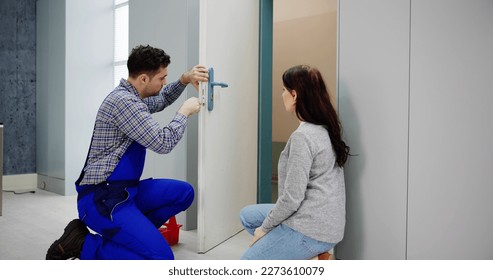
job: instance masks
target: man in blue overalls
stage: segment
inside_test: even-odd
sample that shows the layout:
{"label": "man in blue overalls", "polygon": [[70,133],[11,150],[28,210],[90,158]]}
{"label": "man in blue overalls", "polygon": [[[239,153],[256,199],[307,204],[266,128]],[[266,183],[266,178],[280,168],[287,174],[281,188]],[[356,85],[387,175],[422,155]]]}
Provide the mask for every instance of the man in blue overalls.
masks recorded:
{"label": "man in blue overalls", "polygon": [[[132,51],[127,62],[129,76],[127,80],[121,79],[120,84],[106,97],[98,111],[91,143],[85,165],[76,184],[78,195],[77,201],[79,218],[72,221],[67,225],[62,236],[51,245],[47,252],[46,259],[174,259],[174,254],[158,228],[171,217],[188,208],[194,199],[193,187],[186,182],[169,179],[152,179],[140,180],[144,165],[146,148],[162,154],[169,153],[184,135],[188,117],[200,110],[200,102],[196,96],[186,100],[168,125],[162,128],[150,115],[159,112],[179,98],[188,83],[198,89],[198,83],[208,79],[207,69],[199,65],[184,73],[179,80],[166,85],[167,68],[171,59],[163,50],[147,46],[137,46]],[[91,234],[87,227],[96,232]]]}

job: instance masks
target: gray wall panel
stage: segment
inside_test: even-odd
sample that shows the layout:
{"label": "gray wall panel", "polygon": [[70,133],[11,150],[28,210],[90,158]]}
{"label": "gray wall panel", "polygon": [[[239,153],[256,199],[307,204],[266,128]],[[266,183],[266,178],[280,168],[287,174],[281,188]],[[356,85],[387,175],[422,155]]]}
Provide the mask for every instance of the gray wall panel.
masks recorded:
{"label": "gray wall panel", "polygon": [[339,1],[339,60],[338,81],[339,111],[346,138],[353,154],[358,156],[351,157],[345,171],[347,198],[347,220],[345,236],[342,242],[336,247],[336,257],[342,259],[405,259],[406,240],[407,155],[408,123],[409,36],[409,1],[382,0],[378,1],[365,1]]}
{"label": "gray wall panel", "polygon": [[64,180],[65,175],[64,171],[65,141],[64,143],[65,129],[65,31],[65,0],[38,0],[36,10],[37,14],[36,21],[37,37],[36,60],[36,70],[37,74],[36,87],[36,129],[37,173]]}
{"label": "gray wall panel", "polygon": [[[168,68],[168,83],[177,80],[183,72],[198,64],[198,54],[199,0],[171,0],[167,1],[155,0],[131,0],[129,4],[129,50],[140,44],[148,44],[162,49],[171,56],[171,63]],[[197,163],[198,159],[197,150],[198,128],[197,115],[190,118],[186,134],[169,155],[161,155],[148,150],[146,158],[146,162],[142,178],[150,177],[159,178],[172,178],[190,182],[193,186],[197,187]],[[198,96],[197,92],[192,86],[188,86],[185,93],[173,104],[161,112],[154,114],[153,117],[163,126],[167,125],[187,98],[193,96]],[[187,230],[196,228],[197,221],[196,199],[193,205],[187,210],[186,215],[180,214],[177,221]],[[154,7],[150,11],[149,7]]]}
{"label": "gray wall panel", "polygon": [[493,2],[485,0],[463,1],[438,0],[434,1],[414,0],[406,1],[340,1],[339,80],[340,114],[353,154],[359,155],[352,158],[346,169],[348,219],[345,238],[337,248],[336,257],[345,259],[492,259],[493,237],[493,205],[490,201],[493,194],[491,166],[493,166],[493,131],[490,122],[493,117],[490,107],[493,102],[491,74],[493,70]]}
{"label": "gray wall panel", "polygon": [[493,87],[493,1],[483,0],[467,1],[453,0],[412,0],[411,53],[411,97],[409,182],[408,259],[493,259],[493,202],[493,174],[491,170],[493,163],[493,130],[492,121]]}

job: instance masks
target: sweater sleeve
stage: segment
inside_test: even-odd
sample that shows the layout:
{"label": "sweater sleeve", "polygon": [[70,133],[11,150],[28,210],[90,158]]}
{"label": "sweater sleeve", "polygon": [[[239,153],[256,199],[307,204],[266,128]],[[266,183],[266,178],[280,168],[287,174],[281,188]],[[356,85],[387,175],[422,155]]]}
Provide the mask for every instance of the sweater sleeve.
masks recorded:
{"label": "sweater sleeve", "polygon": [[266,232],[268,232],[288,218],[296,212],[305,198],[305,194],[309,180],[310,170],[312,165],[313,157],[312,153],[310,149],[310,144],[307,136],[299,132],[292,133],[285,150],[288,153],[287,158],[279,160],[286,160],[285,164],[281,163],[285,168],[286,178],[284,182],[284,186],[283,191],[280,195],[276,203],[264,221],[261,227]]}

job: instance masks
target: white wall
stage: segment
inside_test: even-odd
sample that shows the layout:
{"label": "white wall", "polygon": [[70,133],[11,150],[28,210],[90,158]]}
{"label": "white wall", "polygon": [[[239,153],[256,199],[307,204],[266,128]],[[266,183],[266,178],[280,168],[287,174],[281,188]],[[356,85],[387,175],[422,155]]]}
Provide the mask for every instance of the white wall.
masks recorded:
{"label": "white wall", "polygon": [[37,0],[37,159],[38,187],[63,195],[75,194],[74,182],[78,177],[84,163],[92,133],[96,113],[102,100],[113,88],[112,62],[113,58],[113,0]]}
{"label": "white wall", "polygon": [[71,0],[66,2],[66,42],[65,101],[65,143],[66,147],[65,156],[65,171],[66,175],[65,186],[67,193],[75,193],[74,183],[78,178],[85,161],[91,138],[97,111],[102,101],[113,88],[113,42],[114,38],[113,27],[113,0]]}

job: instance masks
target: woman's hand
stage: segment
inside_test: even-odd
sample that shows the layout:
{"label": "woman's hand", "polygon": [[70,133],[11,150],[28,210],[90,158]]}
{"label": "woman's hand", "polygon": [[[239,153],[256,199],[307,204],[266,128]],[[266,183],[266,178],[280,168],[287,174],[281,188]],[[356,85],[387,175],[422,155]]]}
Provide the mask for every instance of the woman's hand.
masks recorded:
{"label": "woman's hand", "polygon": [[266,235],[266,231],[265,233],[261,228],[262,227],[259,227],[255,229],[252,241],[251,242],[249,245],[250,247],[261,238],[265,235]]}

